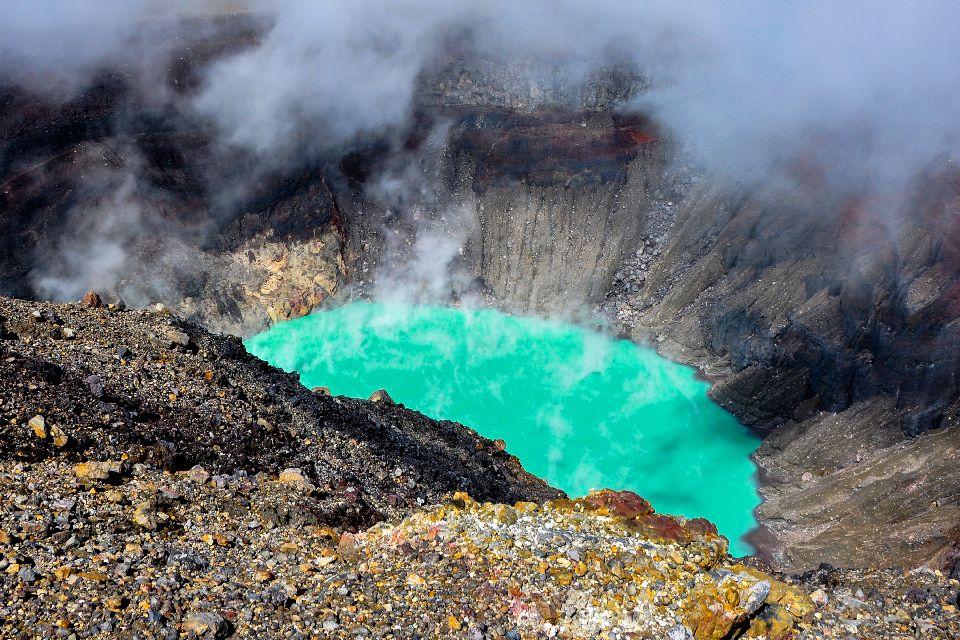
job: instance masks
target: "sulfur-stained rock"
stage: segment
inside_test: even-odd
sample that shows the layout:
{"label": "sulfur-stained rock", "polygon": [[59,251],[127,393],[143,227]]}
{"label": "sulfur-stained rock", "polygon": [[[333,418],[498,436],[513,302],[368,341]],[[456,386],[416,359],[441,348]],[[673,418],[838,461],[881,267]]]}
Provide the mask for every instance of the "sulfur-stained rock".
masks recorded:
{"label": "sulfur-stained rock", "polygon": [[32,430],[36,437],[44,440],[48,435],[45,418],[37,414],[28,421],[28,425]]}
{"label": "sulfur-stained rock", "polygon": [[[700,523],[688,528],[689,520],[661,515],[682,534],[673,539],[648,535],[635,521],[651,518],[647,502],[634,494],[605,491],[577,500],[558,500],[546,504],[518,503],[514,506],[479,504],[462,493],[454,494],[447,504],[431,511],[415,514],[395,526],[381,525],[353,539],[352,558],[378,557],[378,564],[392,561],[386,549],[406,546],[429,549],[443,540],[443,554],[483,560],[470,566],[481,583],[505,569],[502,558],[511,558],[510,572],[522,586],[533,580],[526,574],[539,575],[536,599],[525,596],[523,587],[511,592],[510,611],[563,627],[565,637],[597,637],[602,629],[588,611],[603,612],[614,620],[619,633],[643,633],[637,637],[669,637],[720,640],[746,624],[763,607],[775,581],[770,575],[731,571],[726,553],[726,540]],[[446,579],[434,568],[443,556],[438,553],[426,553],[414,572],[409,563],[404,563],[403,581],[390,589],[434,589]],[[628,613],[643,602],[646,623],[631,623]],[[669,624],[680,610],[687,625]],[[564,594],[557,604],[549,603],[549,593]],[[583,594],[583,605],[573,605],[573,594]],[[660,620],[665,626],[654,632],[650,620]],[[557,543],[566,545],[564,552],[558,552]]]}
{"label": "sulfur-stained rock", "polygon": [[78,464],[74,467],[74,474],[78,479],[91,480],[112,480],[118,478],[123,473],[123,464],[118,461],[91,461]]}
{"label": "sulfur-stained rock", "polygon": [[105,608],[113,613],[121,613],[129,604],[129,599],[122,597],[109,597],[105,604]]}
{"label": "sulfur-stained rock", "polygon": [[683,608],[687,626],[691,629],[696,640],[721,640],[727,637],[735,625],[742,623],[748,616],[747,612],[738,606],[739,594],[735,591],[720,591],[715,583],[699,584],[691,593]]}
{"label": "sulfur-stained rock", "polygon": [[149,530],[153,530],[157,529],[159,522],[158,515],[156,509],[156,500],[150,499],[139,504],[135,507],[131,518],[134,523],[143,528]]}
{"label": "sulfur-stained rock", "polygon": [[59,580],[65,580],[75,573],[74,569],[69,566],[60,566],[54,570],[53,575]]}
{"label": "sulfur-stained rock", "polygon": [[758,579],[770,581],[770,592],[766,599],[769,603],[775,603],[781,606],[797,619],[808,619],[816,609],[816,605],[811,597],[799,588],[777,581],[771,580],[769,576],[754,568],[740,564],[736,564],[730,567],[731,571],[747,573]]}
{"label": "sulfur-stained rock", "polygon": [[721,579],[719,586],[727,595],[735,591],[739,597],[735,604],[749,615],[755,613],[766,601],[770,593],[772,579],[768,576],[760,578],[744,573],[733,573]]}
{"label": "sulfur-stained rock", "polygon": [[69,441],[69,437],[58,425],[52,425],[49,429],[49,433],[54,445],[59,448],[65,447]]}
{"label": "sulfur-stained rock", "polygon": [[312,490],[313,486],[299,468],[289,468],[284,470],[279,474],[278,479],[279,483],[297,488],[308,492]]}
{"label": "sulfur-stained rock", "polygon": [[750,621],[750,625],[744,637],[769,640],[792,640],[795,636],[798,621],[796,617],[780,604],[772,603],[766,606]]}
{"label": "sulfur-stained rock", "polygon": [[369,400],[372,402],[381,402],[389,404],[393,404],[394,402],[390,395],[389,395],[385,389],[380,389],[375,391],[370,395]]}

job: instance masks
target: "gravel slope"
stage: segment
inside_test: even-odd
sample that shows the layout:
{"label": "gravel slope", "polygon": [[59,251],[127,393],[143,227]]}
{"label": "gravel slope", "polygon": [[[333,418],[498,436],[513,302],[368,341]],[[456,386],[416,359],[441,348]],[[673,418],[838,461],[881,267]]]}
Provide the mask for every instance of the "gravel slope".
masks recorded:
{"label": "gravel slope", "polygon": [[657,514],[635,494],[604,491],[573,502],[528,473],[500,446],[455,423],[434,421],[395,405],[382,393],[376,402],[331,398],[254,358],[233,338],[213,335],[156,310],[131,312],[102,307],[92,295],[85,305],[52,305],[0,299],[0,404],[0,638],[511,638],[780,638],[955,638],[960,632],[956,581],[932,570],[848,571],[826,567],[795,577],[774,574],[759,561],[729,557],[726,542],[709,522]]}
{"label": "gravel slope", "polygon": [[[305,389],[294,375],[285,373],[248,354],[239,339],[212,334],[160,312],[31,303],[0,299],[4,340],[0,341],[0,396],[3,420],[0,424],[0,458],[34,462],[54,456],[71,462],[124,459],[126,467],[140,462],[173,472],[201,464],[212,473],[275,473],[295,467],[317,488],[316,507],[325,523],[356,528],[436,502],[447,492],[465,490],[479,499],[495,501],[540,500],[562,495],[527,472],[497,444],[458,424],[436,421],[385,400],[375,402],[331,397]],[[61,447],[52,434],[40,439],[28,422],[36,417],[65,436]]]}

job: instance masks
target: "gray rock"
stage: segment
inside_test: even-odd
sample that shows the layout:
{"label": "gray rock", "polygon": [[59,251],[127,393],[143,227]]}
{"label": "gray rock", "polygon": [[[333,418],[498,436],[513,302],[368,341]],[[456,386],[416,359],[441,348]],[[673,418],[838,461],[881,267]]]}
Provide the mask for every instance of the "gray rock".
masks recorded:
{"label": "gray rock", "polygon": [[83,380],[93,396],[97,398],[102,398],[104,391],[104,387],[103,382],[99,376],[95,375],[90,375]]}
{"label": "gray rock", "polygon": [[36,573],[32,567],[23,567],[18,571],[17,577],[23,582],[28,583],[32,583],[36,581],[38,577]]}
{"label": "gray rock", "polygon": [[164,335],[164,337],[168,342],[170,346],[175,346],[185,348],[190,345],[190,338],[188,334],[182,331],[174,329],[169,329]]}
{"label": "gray rock", "polygon": [[694,637],[690,630],[685,626],[681,625],[677,625],[669,630],[667,633],[668,640],[693,640]]}
{"label": "gray rock", "polygon": [[769,594],[771,586],[768,581],[759,581],[751,586],[746,603],[743,605],[745,609],[749,614],[753,614],[762,606]]}

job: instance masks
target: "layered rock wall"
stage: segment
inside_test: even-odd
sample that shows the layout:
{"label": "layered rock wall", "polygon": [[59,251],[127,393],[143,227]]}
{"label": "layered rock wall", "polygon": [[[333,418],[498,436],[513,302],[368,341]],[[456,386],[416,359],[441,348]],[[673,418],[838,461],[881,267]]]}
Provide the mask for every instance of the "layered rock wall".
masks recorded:
{"label": "layered rock wall", "polygon": [[700,366],[715,381],[711,396],[768,437],[755,456],[761,472],[763,504],[757,511],[763,527],[753,538],[778,564],[803,568],[824,560],[858,566],[889,563],[952,562],[957,539],[955,503],[960,491],[960,478],[949,468],[958,440],[958,327],[952,293],[958,278],[954,225],[956,198],[949,181],[937,178],[927,186],[924,199],[910,202],[901,218],[874,216],[869,203],[852,203],[828,197],[800,199],[783,190],[734,196],[708,185],[692,192],[682,209],[663,255],[647,275],[644,292],[634,300],[634,338],[653,341],[668,356]]}

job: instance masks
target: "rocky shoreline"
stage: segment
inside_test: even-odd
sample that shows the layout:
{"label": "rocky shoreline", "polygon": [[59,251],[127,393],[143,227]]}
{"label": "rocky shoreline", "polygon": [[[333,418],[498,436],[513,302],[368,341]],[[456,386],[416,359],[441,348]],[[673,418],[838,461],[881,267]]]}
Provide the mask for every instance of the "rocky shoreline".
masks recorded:
{"label": "rocky shoreline", "polygon": [[525,472],[502,447],[453,422],[438,423],[394,404],[382,393],[373,402],[330,397],[248,355],[237,340],[216,336],[158,310],[126,311],[89,296],[83,305],[54,305],[1,299],[0,533],[0,638],[115,638],[338,637],[423,638],[822,638],[827,637],[952,638],[960,631],[956,602],[960,582],[933,570],[851,571],[826,567],[797,577],[777,574],[756,560],[732,558],[710,522],[657,515],[641,497],[606,491],[573,502]]}

